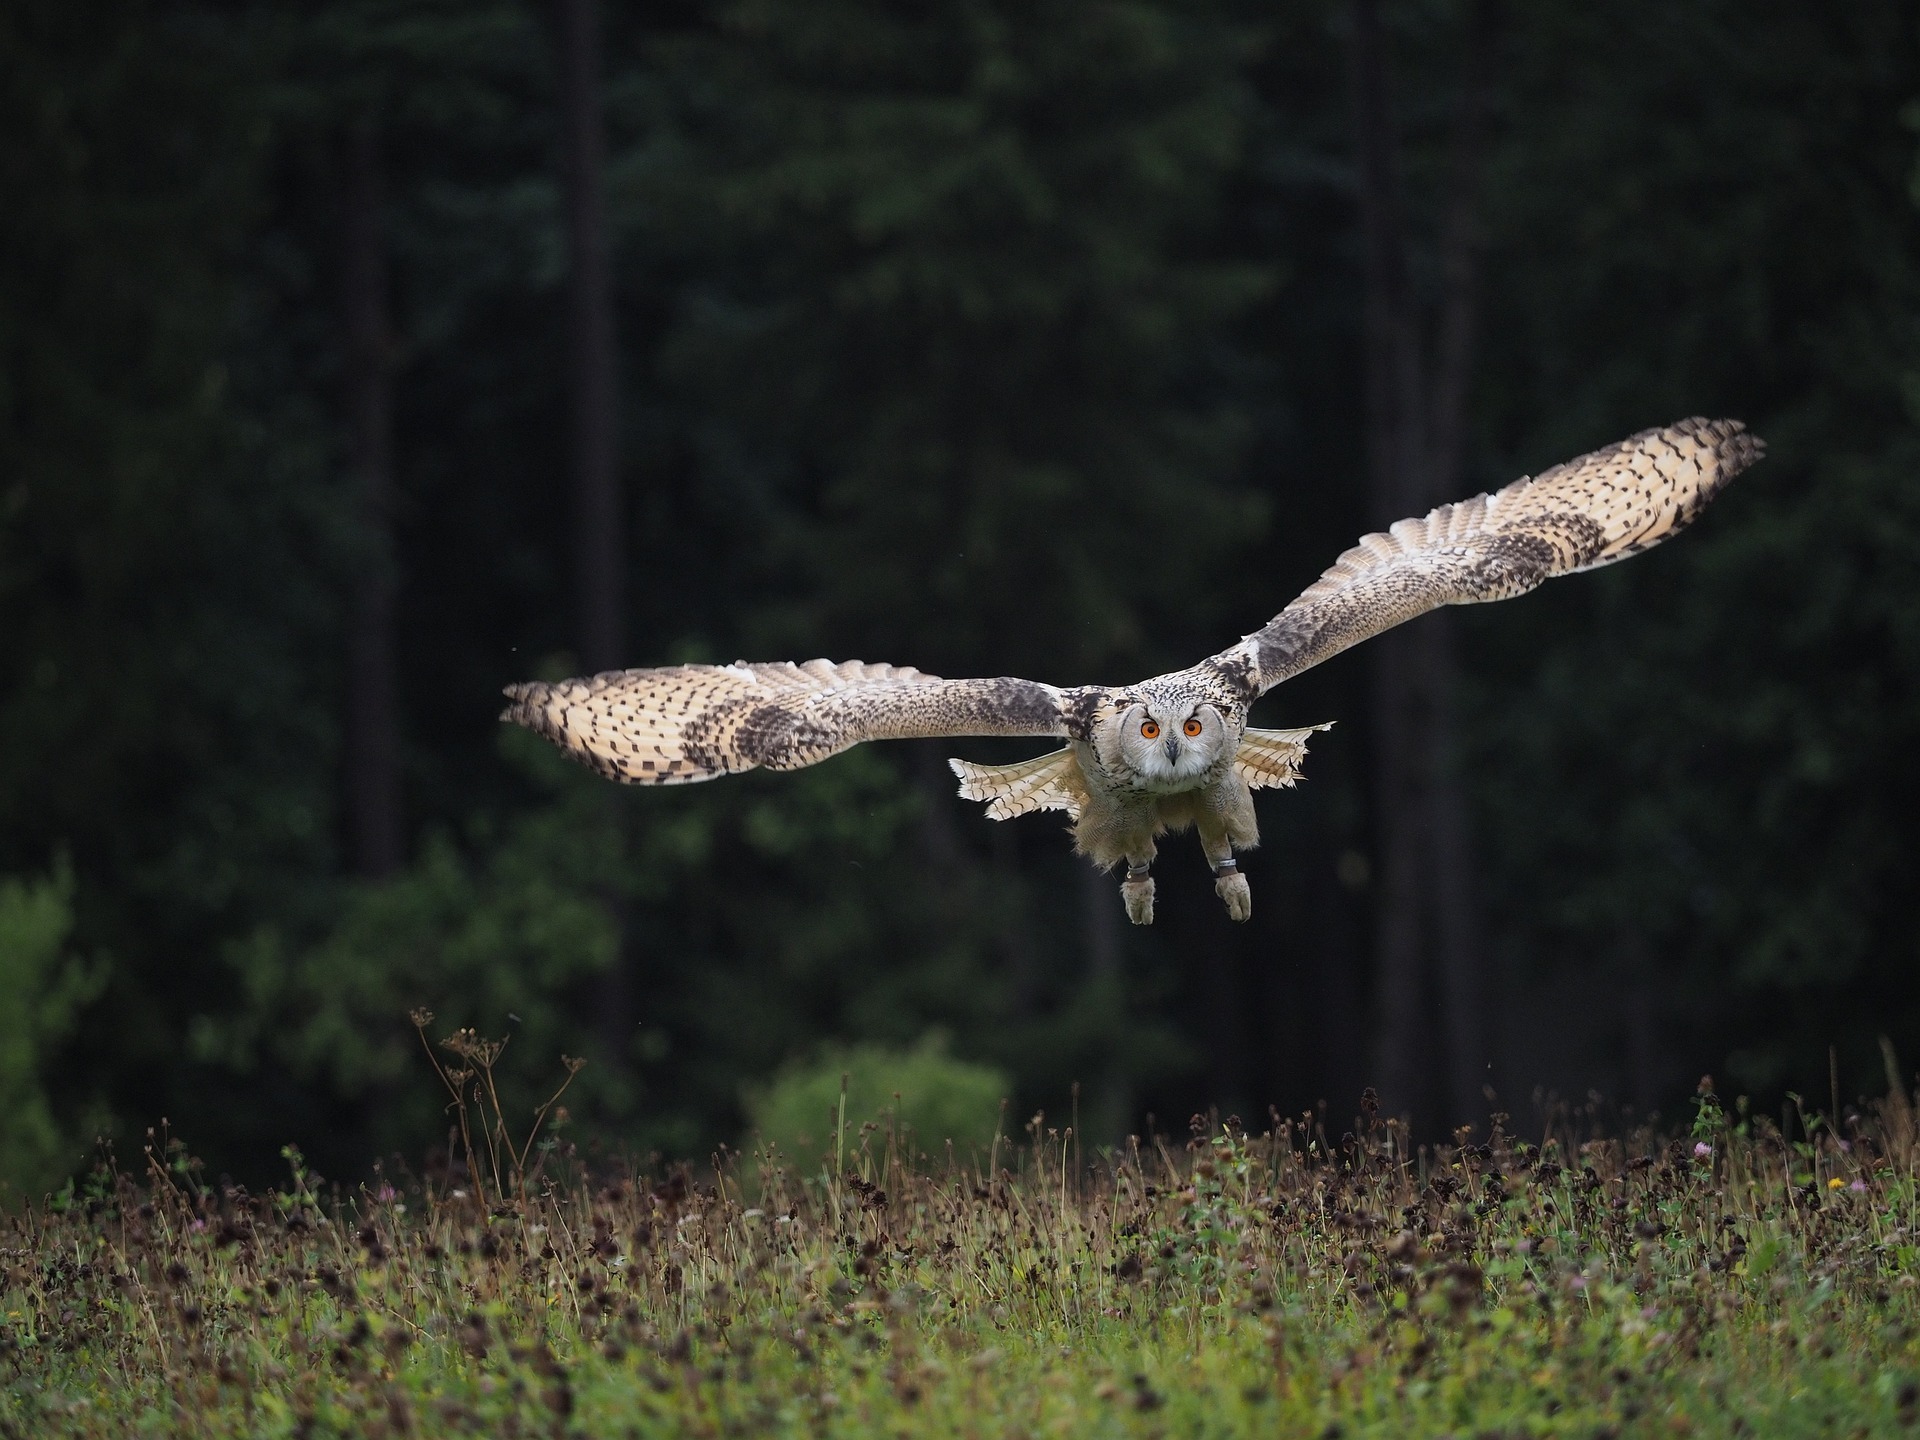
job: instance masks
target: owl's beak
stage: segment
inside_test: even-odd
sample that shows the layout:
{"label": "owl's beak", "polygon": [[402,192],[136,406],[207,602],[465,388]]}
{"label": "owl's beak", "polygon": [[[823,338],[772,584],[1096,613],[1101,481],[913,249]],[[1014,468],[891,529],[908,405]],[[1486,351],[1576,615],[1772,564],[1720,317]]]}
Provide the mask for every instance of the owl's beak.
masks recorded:
{"label": "owl's beak", "polygon": [[1180,749],[1179,743],[1176,739],[1169,737],[1164,741],[1164,749],[1169,762],[1177,765]]}

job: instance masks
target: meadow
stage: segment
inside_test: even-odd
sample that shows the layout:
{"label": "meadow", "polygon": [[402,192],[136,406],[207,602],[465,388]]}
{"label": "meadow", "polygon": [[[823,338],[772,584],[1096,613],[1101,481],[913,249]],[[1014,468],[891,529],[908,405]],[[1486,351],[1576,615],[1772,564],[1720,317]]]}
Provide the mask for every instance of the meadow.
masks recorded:
{"label": "meadow", "polygon": [[1584,1138],[1566,1116],[1532,1138],[1508,1130],[1412,1152],[1366,1096],[1350,1131],[1313,1116],[1193,1120],[1189,1133],[1092,1153],[1042,1115],[978,1155],[926,1154],[897,1126],[834,1114],[832,1152],[815,1166],[723,1153],[710,1168],[592,1162],[554,1131],[559,1095],[517,1127],[491,1086],[497,1047],[464,1031],[443,1042],[453,1133],[446,1153],[415,1175],[391,1165],[351,1190],[320,1181],[289,1148],[287,1181],[264,1194],[209,1179],[178,1138],[152,1134],[137,1165],[104,1156],[88,1180],[5,1221],[0,1432],[8,1436],[203,1435],[1439,1436],[1886,1435],[1920,1421],[1919,1144],[1912,1101],[1899,1092],[1840,1121],[1791,1107],[1782,1122],[1725,1109],[1704,1081],[1688,1134]]}

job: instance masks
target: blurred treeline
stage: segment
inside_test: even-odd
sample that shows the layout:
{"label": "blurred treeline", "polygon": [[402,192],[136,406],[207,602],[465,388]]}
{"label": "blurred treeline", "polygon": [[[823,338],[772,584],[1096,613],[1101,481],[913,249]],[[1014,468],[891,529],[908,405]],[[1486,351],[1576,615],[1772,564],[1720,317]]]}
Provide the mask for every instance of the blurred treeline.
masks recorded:
{"label": "blurred treeline", "polygon": [[[0,15],[0,869],[6,1172],[32,1181],[73,1162],[94,1130],[170,1120],[217,1164],[258,1173],[287,1139],[343,1171],[442,1127],[407,1009],[515,1036],[510,1064],[544,1076],[562,1049],[591,1060],[569,1100],[589,1133],[680,1154],[739,1137],[749,1088],[828,1043],[937,1044],[1013,1076],[1016,1124],[1038,1106],[1100,1138],[1212,1105],[1253,1118],[1329,1100],[1336,1129],[1362,1084],[1382,1077],[1430,1128],[1472,1117],[1480,1075],[1521,1115],[1536,1088],[1653,1108],[1689,1092],[1702,1069],[1770,1103],[1784,1091],[1877,1086],[1881,1035],[1920,1058],[1920,695],[1920,12],[1900,0],[1179,3],[821,0],[603,7],[595,55],[580,0],[17,0]],[[860,656],[950,674],[1121,681],[1191,661],[1264,621],[1389,507],[1392,353],[1424,355],[1459,495],[1689,413],[1744,417],[1772,448],[1690,535],[1644,559],[1407,632],[1447,656],[1427,817],[1380,788],[1400,749],[1368,649],[1341,658],[1264,701],[1261,724],[1342,723],[1317,741],[1300,789],[1263,798],[1251,925],[1229,925],[1189,844],[1164,851],[1160,925],[1135,933],[1048,818],[997,826],[952,796],[945,754],[1012,759],[1031,745],[872,746],[807,772],[656,792],[617,791],[495,723],[502,683],[619,663]],[[1382,851],[1398,824],[1413,853],[1447,853],[1398,955]]]}

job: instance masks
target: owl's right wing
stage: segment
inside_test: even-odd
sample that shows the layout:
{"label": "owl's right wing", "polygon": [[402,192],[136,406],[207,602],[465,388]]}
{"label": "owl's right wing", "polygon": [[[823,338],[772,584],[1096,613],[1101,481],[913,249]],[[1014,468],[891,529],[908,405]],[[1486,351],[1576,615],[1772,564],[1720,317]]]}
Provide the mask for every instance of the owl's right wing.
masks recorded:
{"label": "owl's right wing", "polygon": [[627,783],[659,785],[691,783],[762,766],[776,770],[801,769],[867,740],[998,735],[1066,736],[1061,690],[1021,679],[945,680],[900,666],[814,660],[803,664],[738,662],[727,666],[691,665],[618,671],[551,684],[532,682],[506,688],[511,702],[500,718],[534,730],[606,777]]}
{"label": "owl's right wing", "polygon": [[1738,421],[1693,418],[1635,436],[1499,490],[1434,510],[1363,538],[1269,624],[1208,663],[1214,668],[1243,678],[1247,688],[1263,692],[1361,641],[1442,605],[1495,601],[1520,595],[1553,577],[1605,565],[1647,549],[1686,527],[1725,485],[1764,454],[1764,444]]}

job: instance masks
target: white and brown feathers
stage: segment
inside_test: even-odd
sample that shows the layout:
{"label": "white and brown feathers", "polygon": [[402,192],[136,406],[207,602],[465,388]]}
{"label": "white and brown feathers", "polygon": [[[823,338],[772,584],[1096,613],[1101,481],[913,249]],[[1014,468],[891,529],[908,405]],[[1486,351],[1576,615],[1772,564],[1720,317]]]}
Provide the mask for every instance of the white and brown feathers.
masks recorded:
{"label": "white and brown feathers", "polygon": [[[503,719],[528,726],[611,779],[638,784],[690,783],[753,768],[796,769],[874,739],[1000,735],[1052,736],[1084,741],[1094,718],[1133,694],[1184,688],[1241,716],[1259,694],[1359,642],[1440,605],[1490,601],[1521,595],[1551,577],[1597,567],[1642,551],[1682,529],[1732,479],[1762,455],[1764,446],[1737,421],[1694,419],[1651,430],[1546,472],[1367,536],[1266,626],[1193,668],[1130,687],[1058,688],[1015,678],[947,681],[906,668],[862,663],[691,665],[610,672],[589,678],[512,686]],[[1043,756],[1030,768],[956,765],[966,792],[988,801],[996,818],[1038,809],[1074,809],[1080,798]],[[1269,764],[1246,777],[1250,784],[1291,783],[1307,732],[1248,732],[1243,739],[1272,751]],[[995,771],[992,794],[975,771]]]}
{"label": "white and brown feathers", "polygon": [[1250,662],[1261,693],[1351,646],[1441,605],[1496,601],[1522,595],[1550,578],[1606,565],[1648,549],[1687,526],[1720,490],[1764,453],[1764,445],[1738,421],[1691,419],[1640,434],[1499,490],[1436,508],[1423,518],[1399,521],[1386,532],[1367,535],[1272,621],[1216,660]]}
{"label": "white and brown feathers", "polygon": [[[1000,821],[1039,811],[1063,811],[1077,821],[1090,801],[1089,788],[1075,751],[1069,746],[1032,759],[1008,765],[984,765],[955,758],[947,763],[960,780],[959,795],[985,804],[988,817]],[[1331,722],[1295,730],[1244,729],[1232,762],[1232,773],[1250,789],[1290,787],[1297,782],[1306,753],[1308,736],[1331,728]]]}
{"label": "white and brown feathers", "polygon": [[738,662],[727,666],[691,665],[618,671],[553,684],[531,683],[507,687],[513,701],[501,718],[532,728],[608,778],[636,784],[684,784],[759,767],[780,770],[802,769],[867,740],[947,736],[1064,735],[1058,689],[1014,678],[949,681],[904,667],[816,659],[803,664]]}

